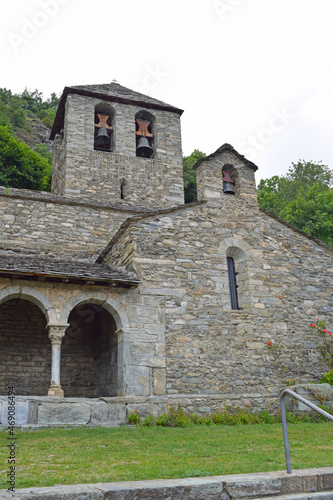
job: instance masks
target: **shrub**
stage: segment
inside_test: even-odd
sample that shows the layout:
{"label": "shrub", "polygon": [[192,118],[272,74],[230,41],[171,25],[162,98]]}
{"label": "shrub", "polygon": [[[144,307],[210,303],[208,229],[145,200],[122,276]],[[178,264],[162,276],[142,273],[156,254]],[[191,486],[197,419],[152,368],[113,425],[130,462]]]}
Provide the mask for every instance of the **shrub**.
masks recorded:
{"label": "shrub", "polygon": [[[252,425],[264,423],[269,424],[277,423],[281,422],[281,416],[278,412],[274,415],[270,414],[267,410],[263,410],[259,413],[245,409],[228,407],[225,409],[215,412],[210,415],[199,415],[196,413],[189,413],[185,411],[179,406],[176,408],[170,406],[167,412],[155,418],[153,415],[147,415],[142,419],[139,412],[130,413],[127,418],[128,423],[144,427],[160,426],[165,427],[186,427],[195,425],[199,426],[226,425]],[[287,422],[290,424],[301,422],[311,422],[316,423],[328,420],[314,411],[302,415],[298,415],[291,412],[286,413]],[[329,413],[331,411],[325,407],[319,406]]]}
{"label": "shrub", "polygon": [[140,411],[138,412],[137,413],[134,409],[133,413],[128,414],[127,418],[128,422],[129,423],[133,425],[139,425],[140,423]]}
{"label": "shrub", "polygon": [[330,371],[330,372],[323,374],[322,379],[321,377],[320,383],[326,383],[332,385],[333,385],[333,370]]}

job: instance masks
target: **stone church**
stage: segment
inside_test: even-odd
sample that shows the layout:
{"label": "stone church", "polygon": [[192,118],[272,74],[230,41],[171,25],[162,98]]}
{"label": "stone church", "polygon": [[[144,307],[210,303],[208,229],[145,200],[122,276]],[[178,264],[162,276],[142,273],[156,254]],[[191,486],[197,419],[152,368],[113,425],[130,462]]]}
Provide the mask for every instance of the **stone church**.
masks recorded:
{"label": "stone church", "polygon": [[333,249],[258,207],[255,180],[256,166],[227,143],[196,164],[198,202],[184,204],[180,118],[182,110],[119,85],[112,84],[65,87],[51,134],[54,154],[51,193],[0,188],[0,385],[1,425],[6,423],[6,397],[9,387],[15,388],[19,410],[19,423],[47,425],[62,423],[97,424],[107,425],[125,421],[126,413],[134,409],[157,414],[171,405],[205,413],[231,405],[252,409],[277,407],[279,391],[289,384],[318,380],[327,369],[320,356],[320,340],[308,326],[318,318],[326,318],[328,327],[333,326]]}

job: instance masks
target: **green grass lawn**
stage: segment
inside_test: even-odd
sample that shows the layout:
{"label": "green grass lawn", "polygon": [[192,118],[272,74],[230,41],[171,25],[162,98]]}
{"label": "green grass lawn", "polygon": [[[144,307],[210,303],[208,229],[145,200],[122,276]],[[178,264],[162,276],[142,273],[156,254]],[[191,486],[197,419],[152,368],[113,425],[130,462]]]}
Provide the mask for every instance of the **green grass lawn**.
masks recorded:
{"label": "green grass lawn", "polygon": [[[194,426],[186,428],[142,427],[99,428],[51,429],[16,432],[16,488],[65,484],[106,482],[164,478],[174,478],[285,470],[285,462],[282,429],[282,424],[261,424],[257,425],[222,426]],[[333,466],[333,424],[329,423],[299,423],[288,425],[292,468],[297,469],[329,466]],[[6,479],[8,450],[7,446],[9,434],[3,430],[0,434],[1,445],[0,450],[1,488],[7,488]]]}

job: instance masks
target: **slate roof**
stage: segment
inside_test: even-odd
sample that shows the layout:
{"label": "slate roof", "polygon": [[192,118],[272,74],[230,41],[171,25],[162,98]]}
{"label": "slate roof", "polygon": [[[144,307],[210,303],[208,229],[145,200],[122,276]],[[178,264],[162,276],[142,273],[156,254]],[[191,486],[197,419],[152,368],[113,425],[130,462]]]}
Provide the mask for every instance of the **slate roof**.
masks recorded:
{"label": "slate roof", "polygon": [[145,95],[122,86],[117,83],[113,82],[107,84],[85,85],[81,85],[70,87],[65,87],[60,101],[50,137],[51,140],[53,140],[57,132],[64,128],[64,121],[65,103],[69,93],[93,97],[113,102],[117,102],[141,106],[146,108],[155,109],[159,109],[173,112],[181,115],[183,110],[151,97]]}
{"label": "slate roof", "polygon": [[240,159],[244,163],[255,171],[259,169],[258,168],[252,161],[248,160],[242,155],[235,150],[231,144],[225,143],[214,152],[211,154],[203,158],[200,158],[193,167],[194,170],[196,170],[202,162],[208,159],[213,158],[217,156],[223,152],[228,151],[232,153]]}
{"label": "slate roof", "polygon": [[40,258],[37,254],[36,256],[16,255],[2,255],[0,258],[0,275],[11,278],[58,282],[80,284],[89,284],[126,287],[127,288],[136,288],[140,282],[138,279],[113,266],[109,267],[103,263],[90,263],[74,261],[58,260],[50,258]]}

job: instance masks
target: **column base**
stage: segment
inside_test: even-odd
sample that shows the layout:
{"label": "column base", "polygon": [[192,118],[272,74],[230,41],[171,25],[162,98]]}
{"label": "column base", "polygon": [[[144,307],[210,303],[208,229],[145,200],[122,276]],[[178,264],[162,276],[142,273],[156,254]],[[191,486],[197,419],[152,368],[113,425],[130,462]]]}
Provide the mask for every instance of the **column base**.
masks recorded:
{"label": "column base", "polygon": [[59,397],[63,398],[64,396],[64,392],[61,388],[61,386],[55,385],[51,385],[48,390],[48,396],[52,396]]}

